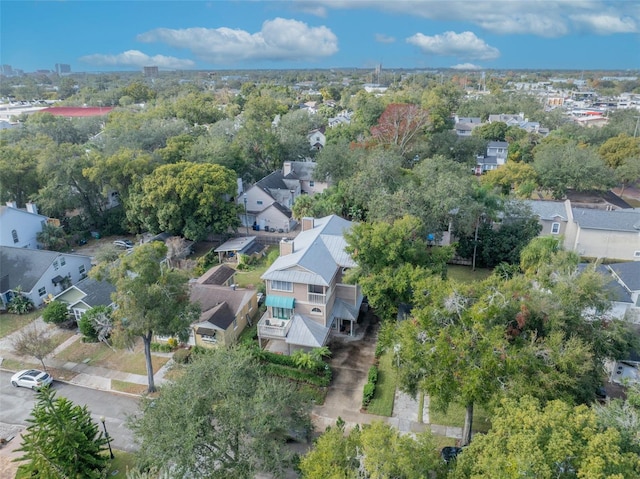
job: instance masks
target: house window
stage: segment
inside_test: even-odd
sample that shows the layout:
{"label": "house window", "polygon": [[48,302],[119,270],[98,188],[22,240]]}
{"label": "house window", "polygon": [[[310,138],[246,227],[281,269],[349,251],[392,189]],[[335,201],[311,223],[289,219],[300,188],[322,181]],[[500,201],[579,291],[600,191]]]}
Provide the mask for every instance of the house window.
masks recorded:
{"label": "house window", "polygon": [[293,310],[291,309],[275,307],[272,307],[272,316],[277,319],[290,319],[293,313]]}
{"label": "house window", "polygon": [[560,223],[556,222],[553,222],[551,228],[551,234],[559,234],[560,230]]}
{"label": "house window", "polygon": [[59,266],[58,262],[56,259],[53,263],[54,270],[58,270]]}
{"label": "house window", "polygon": [[12,234],[13,240],[14,243],[18,243],[19,241],[18,235],[16,229],[12,230]]}
{"label": "house window", "polygon": [[38,295],[41,297],[45,295],[46,293],[46,288],[44,287],[38,289]]}
{"label": "house window", "polygon": [[271,280],[271,288],[272,290],[285,291],[292,292],[293,290],[293,283],[289,282],[275,280]]}
{"label": "house window", "polygon": [[315,307],[311,309],[311,313],[314,314],[322,314],[322,312],[320,308]]}
{"label": "house window", "polygon": [[636,258],[640,258],[640,251],[635,251],[634,253],[634,257]]}
{"label": "house window", "polygon": [[309,185],[310,187],[314,187],[315,185],[314,181],[309,181]]}
{"label": "house window", "polygon": [[233,323],[233,327],[235,331],[238,327],[237,317],[236,319],[234,316]]}
{"label": "house window", "polygon": [[79,272],[81,275],[85,274],[86,270],[85,272],[85,267],[84,265],[80,265],[79,268]]}
{"label": "house window", "polygon": [[60,264],[61,266],[65,266],[66,265],[66,261],[64,257],[61,257],[60,260]]}
{"label": "house window", "polygon": [[210,335],[200,334],[202,341],[212,343],[216,343],[217,341],[216,335]]}
{"label": "house window", "polygon": [[261,200],[257,200],[257,205],[263,205],[263,201]]}

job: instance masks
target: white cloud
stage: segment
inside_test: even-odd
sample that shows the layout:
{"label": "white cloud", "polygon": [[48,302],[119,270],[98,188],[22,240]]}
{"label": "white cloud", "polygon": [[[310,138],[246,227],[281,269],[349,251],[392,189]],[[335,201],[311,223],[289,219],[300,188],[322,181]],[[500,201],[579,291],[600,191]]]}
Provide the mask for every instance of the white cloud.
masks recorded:
{"label": "white cloud", "polygon": [[[531,34],[544,37],[560,37],[576,31],[605,35],[615,33],[640,33],[640,7],[637,1],[627,0],[547,0],[543,1],[523,0],[397,0],[390,1],[370,0],[314,0],[314,4],[327,8],[344,9],[369,8],[442,21],[457,21],[468,22],[483,28],[492,33],[505,34]],[[298,4],[308,0],[297,0]]]}
{"label": "white cloud", "polygon": [[601,14],[583,14],[571,15],[571,19],[578,25],[582,25],[584,29],[600,35],[605,35],[619,33],[633,33],[638,31],[638,23],[632,17],[624,17],[622,18],[608,14],[603,13]]}
{"label": "white cloud", "polygon": [[202,59],[214,63],[235,63],[245,61],[313,60],[318,57],[326,57],[338,52],[338,44],[336,35],[327,27],[310,27],[305,23],[290,19],[276,18],[264,22],[261,31],[253,34],[242,30],[223,27],[214,29],[200,28],[174,29],[160,28],[138,35],[137,40],[144,42],[160,42],[175,47],[189,50]]}
{"label": "white cloud", "polygon": [[375,34],[375,40],[380,43],[383,43],[388,44],[393,43],[396,41],[395,37],[390,36],[383,34]]}
{"label": "white cloud", "polygon": [[482,67],[471,63],[464,63],[460,64],[454,65],[450,67],[451,69],[462,70],[478,70],[482,69]]}
{"label": "white cloud", "polygon": [[137,50],[129,50],[119,54],[94,54],[81,57],[80,61],[97,66],[132,66],[141,68],[145,66],[155,66],[166,69],[183,69],[193,67],[195,62],[188,59],[181,59],[173,57],[161,55],[149,56]]}
{"label": "white cloud", "polygon": [[418,33],[406,39],[407,43],[418,46],[424,53],[441,56],[451,56],[464,59],[493,60],[499,57],[500,53],[498,49],[489,45],[473,33],[468,31],[460,33],[449,31],[442,34],[431,36],[427,36],[421,33]]}

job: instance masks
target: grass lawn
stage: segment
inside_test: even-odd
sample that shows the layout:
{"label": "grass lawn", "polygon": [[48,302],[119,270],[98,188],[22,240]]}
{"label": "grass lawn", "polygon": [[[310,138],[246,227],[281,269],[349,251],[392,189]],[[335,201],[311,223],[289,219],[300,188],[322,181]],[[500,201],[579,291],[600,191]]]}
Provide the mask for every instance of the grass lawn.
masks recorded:
{"label": "grass lawn", "polygon": [[[78,341],[56,355],[56,359],[78,363],[85,363],[91,366],[97,366],[124,372],[135,374],[146,375],[146,366],[142,342],[139,341],[133,351],[125,350],[114,350],[110,348],[103,343],[85,343]],[[152,354],[152,361],[155,374],[170,358]]]}
{"label": "grass lawn", "polygon": [[367,408],[367,413],[388,417],[392,416],[396,387],[396,376],[392,365],[393,353],[387,350],[380,358],[378,366],[378,381],[376,385],[374,396]]}
{"label": "grass lawn", "polygon": [[267,257],[270,252],[278,248],[277,244],[268,247],[265,252],[265,256],[261,257],[258,262],[249,266],[249,269],[245,270],[237,270],[236,275],[236,280],[239,287],[244,288],[253,286],[257,288],[262,282],[260,277],[268,268],[267,261]]}
{"label": "grass lawn", "polygon": [[40,316],[42,310],[37,310],[24,315],[5,313],[0,314],[0,339],[25,326]]}
{"label": "grass lawn", "polygon": [[111,389],[122,392],[132,394],[142,395],[147,391],[148,387],[147,385],[142,385],[140,384],[127,382],[115,379],[111,379]]}
{"label": "grass lawn", "polygon": [[[451,403],[446,413],[444,413],[430,409],[429,411],[430,423],[434,424],[458,427],[463,427],[464,423],[465,411],[464,407],[455,403]],[[472,429],[475,432],[481,432],[485,433],[489,431],[490,427],[490,415],[480,407],[475,406],[474,411]]]}
{"label": "grass lawn", "polygon": [[492,269],[481,268],[477,268],[474,272],[470,266],[458,265],[448,265],[447,267],[448,277],[456,281],[465,283],[483,280],[492,274]]}

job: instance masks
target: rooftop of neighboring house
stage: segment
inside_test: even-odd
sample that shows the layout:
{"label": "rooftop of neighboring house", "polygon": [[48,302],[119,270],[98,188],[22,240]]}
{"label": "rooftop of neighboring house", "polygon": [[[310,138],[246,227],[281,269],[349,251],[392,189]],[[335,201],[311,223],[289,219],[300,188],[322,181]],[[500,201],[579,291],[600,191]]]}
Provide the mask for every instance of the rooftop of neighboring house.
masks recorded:
{"label": "rooftop of neighboring house", "polygon": [[530,200],[523,201],[528,205],[529,205],[533,213],[538,216],[543,220],[553,220],[555,221],[559,219],[566,221],[568,220],[565,202],[561,201]]}
{"label": "rooftop of neighboring house", "polygon": [[278,189],[285,190],[289,190],[289,188],[284,181],[284,176],[282,171],[278,170],[271,173],[255,183],[255,185],[262,189],[266,191]]}
{"label": "rooftop of neighboring house", "polygon": [[[115,286],[107,281],[100,281],[87,277],[74,285],[70,289],[74,288],[81,291],[85,295],[81,299],[83,302],[92,307],[103,305],[108,305],[112,303],[111,296],[116,290]],[[68,290],[58,295],[58,298],[64,299],[63,297]]]}
{"label": "rooftop of neighboring house", "polygon": [[57,257],[61,255],[70,256],[83,256],[90,260],[90,258],[83,255],[75,255],[53,251],[19,248],[4,246],[0,246],[0,291],[4,292],[10,290],[20,287],[25,291],[30,291],[40,279]]}
{"label": "rooftop of neighboring house", "polygon": [[236,270],[224,264],[220,264],[211,268],[201,276],[197,280],[198,283],[202,284],[219,285],[223,285],[236,274]]}
{"label": "rooftop of neighboring house", "polygon": [[630,291],[640,291],[640,262],[626,262],[622,263],[616,263],[607,265],[607,267],[617,275]]}
{"label": "rooftop of neighboring house", "polygon": [[283,171],[285,179],[294,179],[306,181],[313,180],[313,174],[316,167],[316,163],[311,161],[290,161],[284,163]]}
{"label": "rooftop of neighboring house", "polygon": [[55,116],[74,117],[89,117],[106,115],[112,111],[113,107],[50,107],[39,111],[38,113],[49,113]]}
{"label": "rooftop of neighboring house", "polygon": [[579,224],[581,228],[588,229],[607,230],[623,232],[631,232],[640,233],[640,210],[630,209],[632,210],[605,210],[590,208],[572,208],[574,221]]}
{"label": "rooftop of neighboring house", "polygon": [[230,312],[235,316],[241,309],[256,294],[255,290],[216,285],[212,284],[203,284],[198,282],[190,283],[190,299],[192,303],[197,303],[201,310],[199,321],[207,321],[221,308],[216,308],[222,303],[226,304]]}
{"label": "rooftop of neighboring house", "polygon": [[[608,294],[609,300],[624,303],[631,303],[633,302],[629,293],[611,274],[611,270],[606,266],[601,264],[596,266],[596,271],[604,277],[606,282],[604,287]],[[593,264],[582,263],[578,265],[578,271],[583,271],[589,267],[593,267]]]}
{"label": "rooftop of neighboring house", "polygon": [[311,218],[303,219],[303,230],[296,238],[292,240],[293,252],[280,256],[260,278],[267,280],[276,280],[315,285],[329,286],[338,268],[348,268],[355,267],[356,263],[345,250],[346,244],[344,233],[350,230],[352,223],[337,216],[332,215],[318,219],[313,219],[313,227],[305,230],[304,225]]}

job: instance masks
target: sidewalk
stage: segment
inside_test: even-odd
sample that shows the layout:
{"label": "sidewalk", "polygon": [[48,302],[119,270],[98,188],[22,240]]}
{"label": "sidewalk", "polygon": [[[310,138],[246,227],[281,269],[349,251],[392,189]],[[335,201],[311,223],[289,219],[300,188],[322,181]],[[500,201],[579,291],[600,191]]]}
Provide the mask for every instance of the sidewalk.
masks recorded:
{"label": "sidewalk", "polygon": [[[135,384],[148,385],[147,375],[133,374],[90,365],[82,363],[68,362],[58,360],[55,356],[80,339],[81,335],[76,333],[60,345],[44,359],[48,368],[68,371],[74,374],[69,380],[59,378],[53,378],[59,381],[93,389],[117,392],[121,394],[126,394],[111,388],[111,383],[113,379]],[[2,363],[4,358],[19,360],[26,359],[15,355],[13,351],[13,341],[21,333],[21,329],[0,340],[0,369],[4,369]],[[153,375],[156,386],[162,385],[165,381],[164,375],[174,361],[170,360]],[[38,329],[53,330],[55,326],[44,323],[40,317],[25,327],[34,327]],[[153,355],[165,355],[160,352]]]}

